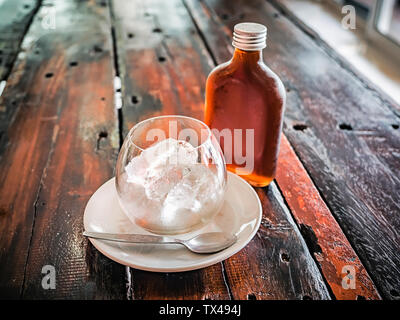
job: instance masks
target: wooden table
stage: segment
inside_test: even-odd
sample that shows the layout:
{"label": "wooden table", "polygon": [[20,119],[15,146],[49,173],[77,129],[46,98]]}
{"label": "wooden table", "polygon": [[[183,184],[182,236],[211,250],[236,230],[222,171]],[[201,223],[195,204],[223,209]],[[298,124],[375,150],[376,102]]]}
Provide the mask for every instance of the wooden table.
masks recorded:
{"label": "wooden table", "polygon": [[[70,1],[5,0],[0,6],[0,79],[7,82],[0,100],[0,298],[46,299],[60,298],[101,299],[400,299],[400,108],[360,75],[278,1],[156,0]],[[93,192],[112,175],[121,142],[131,127],[140,120],[160,114],[182,114],[202,119],[206,78],[212,67],[232,57],[231,30],[240,21],[260,22],[268,26],[268,46],[264,51],[266,63],[279,74],[287,89],[287,104],[277,178],[269,187],[256,189],[264,207],[261,228],[248,246],[227,260],[204,269],[180,273],[151,273],[122,266],[103,256],[82,236],[84,207]],[[56,271],[56,290],[44,290],[41,285],[44,265],[53,265]],[[113,84],[115,76],[121,79],[122,108],[117,109]],[[355,276],[355,288],[347,288],[341,284],[347,273]]]}

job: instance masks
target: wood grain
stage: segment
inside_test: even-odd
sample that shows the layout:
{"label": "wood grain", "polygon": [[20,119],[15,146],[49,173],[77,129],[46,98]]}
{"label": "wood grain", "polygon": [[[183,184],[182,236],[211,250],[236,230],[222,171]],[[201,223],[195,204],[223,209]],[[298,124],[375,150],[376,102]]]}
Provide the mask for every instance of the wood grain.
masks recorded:
{"label": "wood grain", "polygon": [[119,68],[123,85],[122,91],[123,101],[123,134],[125,135],[132,126],[139,121],[146,118],[163,114],[178,114],[189,115],[201,119],[203,115],[203,107],[204,85],[207,75],[203,73],[204,68],[210,68],[214,63],[204,51],[204,47],[186,10],[180,1],[133,1],[129,4],[122,1],[113,1],[115,20],[114,26],[116,31]]}
{"label": "wood grain", "polygon": [[[276,180],[297,223],[301,228],[303,234],[310,243],[309,247],[313,249],[313,253],[336,299],[343,300],[372,299],[381,299],[371,279],[344,234],[315,187],[312,181],[291,147],[286,137],[283,135]],[[343,287],[342,282],[349,267],[354,268],[355,288],[351,288]]]}
{"label": "wood grain", "polygon": [[[8,117],[9,124],[4,151],[0,160],[0,249],[0,292],[2,297],[31,299],[52,298],[86,299],[101,298],[125,299],[127,293],[124,267],[115,263],[98,253],[82,235],[83,227],[83,210],[91,194],[105,181],[112,176],[119,145],[117,119],[114,108],[112,83],[114,75],[112,54],[112,43],[108,8],[99,3],[75,1],[63,2],[48,2],[56,12],[58,26],[54,29],[43,29],[39,19],[35,19],[23,44],[24,55],[18,59],[0,102],[0,106]],[[54,265],[56,272],[56,290],[44,290],[41,285],[43,265]],[[12,103],[16,99],[16,106]]]}
{"label": "wood grain", "polygon": [[234,299],[275,299],[283,300],[302,299],[330,299],[330,295],[319,271],[317,266],[314,262],[300,233],[288,210],[280,193],[274,182],[267,188],[256,188],[263,207],[263,219],[259,230],[252,242],[241,251],[224,262],[230,286]]}
{"label": "wood grain", "polygon": [[[147,117],[163,114],[184,114],[202,119],[203,113],[205,82],[206,77],[214,65],[213,61],[184,4],[180,1],[135,1],[128,3],[124,1],[113,1],[114,23],[117,36],[117,44],[119,67],[123,81],[122,93],[124,100],[122,111],[124,135],[133,124]],[[132,269],[133,299],[161,298],[201,298],[268,299],[304,298],[329,299],[329,294],[316,265],[312,258],[277,189],[274,186],[271,190],[263,189],[258,190],[263,203],[264,213],[263,226],[254,240],[243,250],[223,263],[198,271],[174,274],[152,274]],[[289,257],[287,263],[280,258],[283,252]]]}
{"label": "wood grain", "polygon": [[[399,120],[388,101],[381,98],[353,73],[348,71],[345,67],[333,58],[311,38],[267,2],[255,0],[249,1],[210,1],[201,1],[202,9],[218,23],[224,25],[220,29],[220,33],[233,28],[234,24],[244,20],[262,23],[268,27],[268,47],[266,51],[265,61],[281,77],[287,89],[287,106],[284,129],[285,133],[330,209],[373,280],[382,296],[389,299],[399,299],[400,272],[399,227],[399,211],[400,195],[397,191],[400,185],[399,171],[400,132],[391,125]],[[227,59],[220,43],[211,42],[213,35],[207,44],[218,63]],[[208,23],[195,18],[200,30]],[[215,33],[219,24],[205,27]],[[201,11],[195,9],[193,15]],[[207,38],[207,31],[202,34]],[[186,3],[193,4],[194,0]]]}

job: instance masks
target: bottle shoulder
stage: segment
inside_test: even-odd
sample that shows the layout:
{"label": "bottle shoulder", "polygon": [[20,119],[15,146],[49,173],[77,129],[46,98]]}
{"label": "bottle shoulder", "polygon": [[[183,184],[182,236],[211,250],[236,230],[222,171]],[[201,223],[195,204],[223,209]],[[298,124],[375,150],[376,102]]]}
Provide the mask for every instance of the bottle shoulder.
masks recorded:
{"label": "bottle shoulder", "polygon": [[233,70],[232,71],[231,60],[230,60],[218,65],[212,69],[208,76],[208,79],[212,78],[225,76],[229,76]]}
{"label": "bottle shoulder", "polygon": [[214,88],[221,86],[224,86],[230,83],[235,83],[235,85],[239,85],[241,83],[247,85],[245,86],[252,85],[262,89],[263,87],[271,89],[285,100],[286,98],[286,91],[282,82],[278,75],[267,66],[263,61],[249,67],[239,63],[235,63],[231,60],[216,66],[210,73],[207,79],[207,83],[212,83]]}

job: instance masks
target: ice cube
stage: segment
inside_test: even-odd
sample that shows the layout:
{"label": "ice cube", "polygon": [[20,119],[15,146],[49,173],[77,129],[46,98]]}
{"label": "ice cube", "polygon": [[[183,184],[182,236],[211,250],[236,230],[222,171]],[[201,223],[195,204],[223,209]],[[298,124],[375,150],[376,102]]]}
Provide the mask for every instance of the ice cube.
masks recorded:
{"label": "ice cube", "polygon": [[138,156],[132,159],[125,169],[127,178],[125,182],[129,185],[124,191],[130,194],[123,197],[123,202],[130,202],[125,204],[125,208],[129,211],[128,216],[133,220],[139,219],[141,225],[146,225],[159,230],[183,230],[190,226],[200,224],[218,210],[218,206],[222,201],[223,192],[217,178],[211,170],[203,164],[198,163],[198,150],[184,140],[166,139],[153,145],[145,150]]}
{"label": "ice cube", "polygon": [[149,199],[158,200],[163,200],[171,189],[181,180],[188,170],[188,166],[197,162],[197,150],[191,145],[185,141],[172,139],[170,138],[157,143],[146,149],[138,156],[133,158],[126,167],[126,171],[128,175],[128,182],[140,184],[145,188],[145,192]]}
{"label": "ice cube", "polygon": [[216,184],[215,178],[207,168],[200,164],[187,166],[188,171],[182,178],[168,193],[164,201],[162,213],[161,217],[164,223],[171,223],[195,224],[200,223],[203,216],[211,214],[215,208],[213,199],[213,195]]}
{"label": "ice cube", "polygon": [[154,168],[148,171],[145,181],[143,185],[145,189],[146,194],[149,199],[158,200],[163,200],[171,189],[181,180],[183,175],[182,168],[175,166],[170,165],[166,165],[161,168]]}
{"label": "ice cube", "polygon": [[146,160],[149,164],[151,168],[156,168],[167,165],[187,165],[196,163],[198,158],[197,150],[189,143],[185,141],[181,140],[177,140],[170,138],[154,144],[148,148],[143,151],[142,155]]}
{"label": "ice cube", "polygon": [[133,158],[131,160],[126,166],[125,169],[127,177],[127,182],[132,183],[134,183],[143,184],[145,180],[147,172],[148,164],[145,158],[140,153],[140,155]]}

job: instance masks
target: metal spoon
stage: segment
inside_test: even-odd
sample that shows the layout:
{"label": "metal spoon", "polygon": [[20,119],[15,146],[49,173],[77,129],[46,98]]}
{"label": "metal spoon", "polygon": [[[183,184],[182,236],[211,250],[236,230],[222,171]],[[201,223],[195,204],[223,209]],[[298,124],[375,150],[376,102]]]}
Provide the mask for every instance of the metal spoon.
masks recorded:
{"label": "metal spoon", "polygon": [[212,253],[220,251],[234,244],[237,240],[236,235],[222,232],[213,232],[201,234],[187,240],[183,240],[161,236],[134,234],[117,234],[93,232],[84,231],[83,235],[87,237],[112,241],[132,243],[170,244],[182,244],[191,251],[197,253]]}

